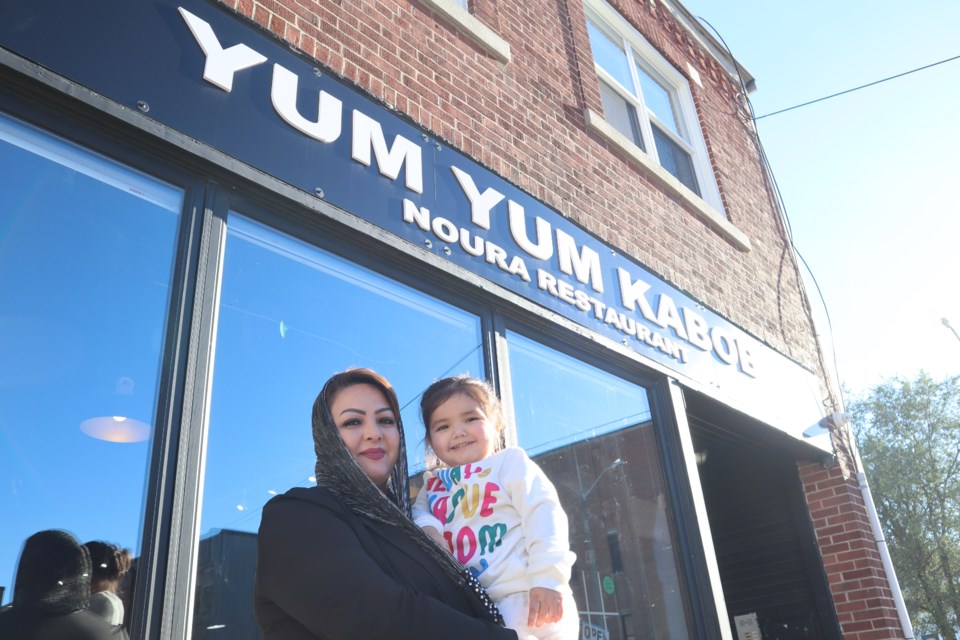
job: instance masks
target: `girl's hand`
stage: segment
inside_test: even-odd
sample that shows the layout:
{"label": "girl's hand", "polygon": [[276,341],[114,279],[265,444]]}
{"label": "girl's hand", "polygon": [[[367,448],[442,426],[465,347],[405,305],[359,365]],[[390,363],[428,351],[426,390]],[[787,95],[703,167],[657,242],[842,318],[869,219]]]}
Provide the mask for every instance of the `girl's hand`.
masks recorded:
{"label": "girl's hand", "polygon": [[556,622],[560,620],[563,614],[562,594],[549,588],[535,587],[529,590],[529,602],[528,627],[539,627],[545,624]]}

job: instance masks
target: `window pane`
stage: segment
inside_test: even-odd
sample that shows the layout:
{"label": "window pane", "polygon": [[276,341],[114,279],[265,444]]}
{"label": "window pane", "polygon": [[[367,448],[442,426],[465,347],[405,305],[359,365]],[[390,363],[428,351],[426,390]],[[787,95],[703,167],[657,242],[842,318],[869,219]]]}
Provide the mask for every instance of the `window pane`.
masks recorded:
{"label": "window pane", "polygon": [[621,45],[616,42],[592,22],[588,20],[587,24],[591,47],[595,61],[628,91],[635,92],[631,78],[626,55]]}
{"label": "window pane", "polygon": [[509,356],[518,440],[553,481],[569,519],[572,546],[577,558],[571,581],[583,625],[589,625],[595,636],[618,640],[632,638],[685,640],[690,637],[686,592],[678,568],[673,529],[647,393],[645,389],[516,334],[508,333]]}
{"label": "window pane", "polygon": [[435,379],[460,372],[484,378],[479,318],[309,245],[231,213],[229,218],[220,306],[204,486],[193,639],[228,637],[235,640],[260,638],[251,609],[257,531],[262,507],[273,494],[295,486],[312,486],[315,460],[311,430],[312,404],[329,375],[352,366],[371,367],[393,383],[400,399],[412,474],[423,469],[423,430],[418,414],[420,393]]}
{"label": "window pane", "polygon": [[[66,529],[83,542],[102,540],[139,553],[143,502],[156,405],[163,339],[183,192],[96,154],[0,115],[0,301],[0,483],[0,586],[7,586],[3,600],[10,603],[18,556],[25,538],[44,529]],[[129,572],[118,595],[129,603]]]}
{"label": "window pane", "polygon": [[600,81],[600,88],[604,111],[604,119],[635,144],[645,150],[636,117],[636,111],[632,105],[604,82]]}
{"label": "window pane", "polygon": [[660,122],[678,136],[686,140],[686,136],[681,131],[677,123],[676,110],[674,106],[672,92],[656,80],[639,65],[635,65],[646,107],[653,113]]}
{"label": "window pane", "polygon": [[669,136],[653,125],[652,129],[660,164],[686,186],[699,196],[700,194],[691,158],[689,154],[672,140]]}

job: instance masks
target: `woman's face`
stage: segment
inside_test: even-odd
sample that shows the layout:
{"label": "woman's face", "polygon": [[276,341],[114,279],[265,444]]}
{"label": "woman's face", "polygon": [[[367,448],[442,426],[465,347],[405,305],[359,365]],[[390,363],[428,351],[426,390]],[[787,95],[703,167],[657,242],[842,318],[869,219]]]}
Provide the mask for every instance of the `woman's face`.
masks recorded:
{"label": "woman's face", "polygon": [[400,438],[396,417],[383,392],[372,384],[360,383],[343,389],[335,396],[330,406],[331,412],[340,437],[366,475],[380,488],[384,488],[398,458]]}

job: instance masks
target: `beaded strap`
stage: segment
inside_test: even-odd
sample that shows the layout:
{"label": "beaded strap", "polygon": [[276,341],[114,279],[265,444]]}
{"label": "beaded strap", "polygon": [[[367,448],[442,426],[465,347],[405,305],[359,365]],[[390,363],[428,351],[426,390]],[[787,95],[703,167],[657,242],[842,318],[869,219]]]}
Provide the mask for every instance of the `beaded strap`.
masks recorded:
{"label": "beaded strap", "polygon": [[489,596],[487,592],[484,588],[469,570],[464,569],[463,574],[464,579],[469,588],[473,590],[477,595],[485,609],[487,614],[492,621],[503,626],[504,620],[497,606]]}

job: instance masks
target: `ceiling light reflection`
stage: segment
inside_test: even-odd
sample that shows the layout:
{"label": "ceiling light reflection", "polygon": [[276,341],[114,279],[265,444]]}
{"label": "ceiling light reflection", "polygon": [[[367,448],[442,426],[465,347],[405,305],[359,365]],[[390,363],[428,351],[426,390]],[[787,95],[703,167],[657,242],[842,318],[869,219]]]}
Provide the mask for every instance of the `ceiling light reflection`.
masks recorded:
{"label": "ceiling light reflection", "polygon": [[138,420],[121,416],[100,416],[85,420],[80,423],[80,431],[93,438],[109,442],[122,443],[131,443],[145,441],[151,437],[151,427],[147,424]]}

